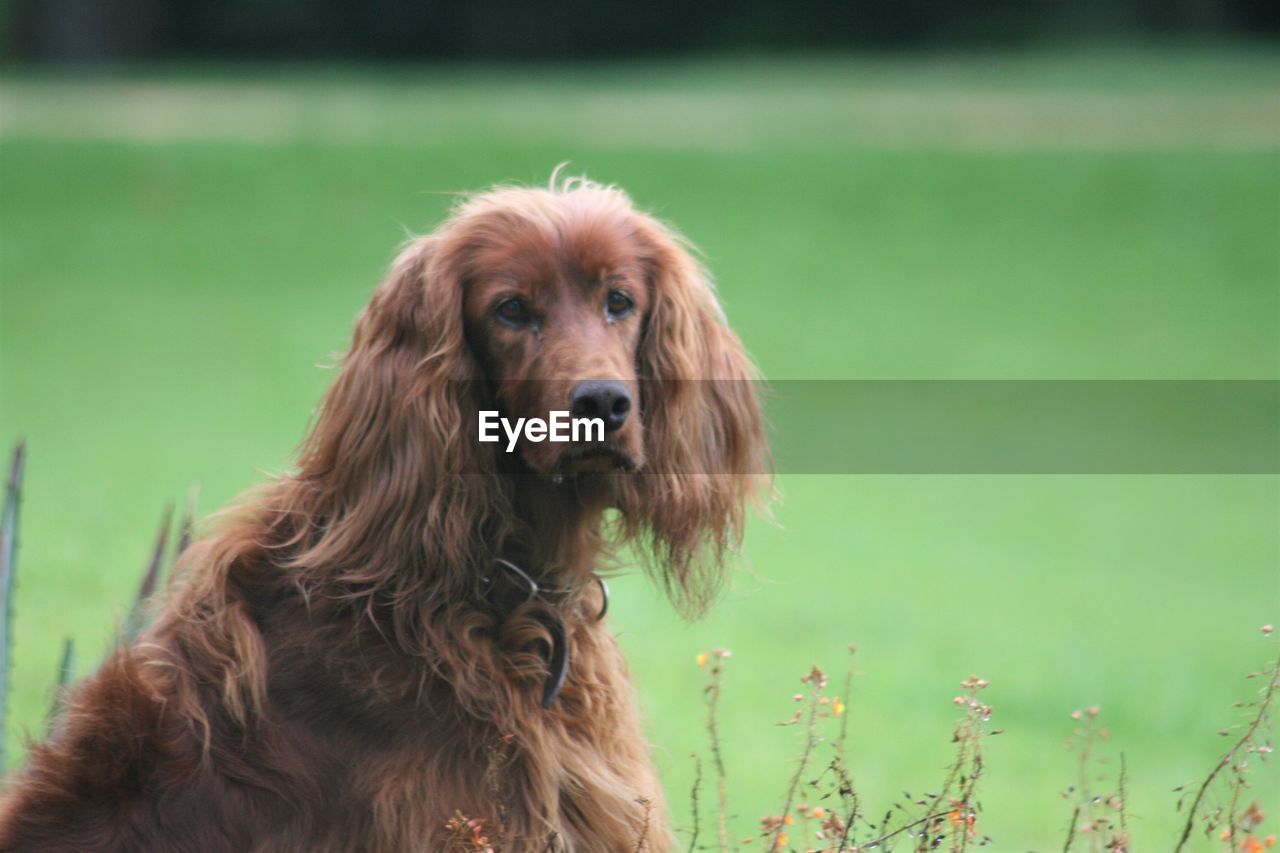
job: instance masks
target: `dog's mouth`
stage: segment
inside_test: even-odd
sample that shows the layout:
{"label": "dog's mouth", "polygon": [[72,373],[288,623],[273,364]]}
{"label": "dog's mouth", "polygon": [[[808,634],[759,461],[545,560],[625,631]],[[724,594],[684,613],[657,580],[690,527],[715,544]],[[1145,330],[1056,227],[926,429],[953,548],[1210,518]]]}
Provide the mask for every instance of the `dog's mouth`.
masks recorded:
{"label": "dog's mouth", "polygon": [[551,473],[553,477],[564,477],[587,473],[634,472],[638,467],[635,459],[628,454],[614,447],[597,445],[583,445],[569,448],[558,458]]}

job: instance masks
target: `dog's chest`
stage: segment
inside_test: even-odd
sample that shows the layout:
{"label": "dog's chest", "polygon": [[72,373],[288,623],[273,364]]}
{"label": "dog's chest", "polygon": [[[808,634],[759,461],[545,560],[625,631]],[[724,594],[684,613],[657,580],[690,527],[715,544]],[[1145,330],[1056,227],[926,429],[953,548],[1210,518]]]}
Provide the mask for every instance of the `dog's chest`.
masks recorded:
{"label": "dog's chest", "polygon": [[541,709],[534,689],[488,719],[455,710],[419,717],[409,738],[399,738],[395,746],[370,755],[354,770],[354,797],[365,805],[377,850],[483,849],[489,844],[502,851],[535,850],[592,851],[669,849],[669,836],[661,792],[634,704],[625,664],[612,636],[603,630],[574,632],[574,667],[554,708]]}

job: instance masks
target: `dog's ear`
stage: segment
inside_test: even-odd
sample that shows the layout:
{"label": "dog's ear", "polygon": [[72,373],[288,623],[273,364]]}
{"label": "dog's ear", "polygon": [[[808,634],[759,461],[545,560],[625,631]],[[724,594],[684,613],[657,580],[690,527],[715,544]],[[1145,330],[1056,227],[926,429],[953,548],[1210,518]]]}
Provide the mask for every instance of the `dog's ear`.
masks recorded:
{"label": "dog's ear", "polygon": [[637,214],[633,229],[645,249],[651,304],[638,354],[647,462],[640,474],[621,480],[620,506],[625,533],[649,539],[651,563],[675,605],[689,616],[700,613],[722,585],[725,560],[741,542],[747,507],[768,494],[770,462],[756,385],[757,372],[736,335],[727,325],[708,278],[680,237],[652,218]]}
{"label": "dog's ear", "polygon": [[485,389],[463,333],[462,283],[449,258],[442,256],[436,236],[417,239],[398,258],[358,319],[353,341],[300,454],[300,476],[312,489],[313,542],[295,559],[314,568],[329,567],[339,580],[356,587],[384,587],[392,595],[429,577],[442,595],[460,594],[459,584],[474,583],[488,546],[500,533],[487,529],[505,517],[502,493],[492,469],[492,458],[476,440],[476,419]]}

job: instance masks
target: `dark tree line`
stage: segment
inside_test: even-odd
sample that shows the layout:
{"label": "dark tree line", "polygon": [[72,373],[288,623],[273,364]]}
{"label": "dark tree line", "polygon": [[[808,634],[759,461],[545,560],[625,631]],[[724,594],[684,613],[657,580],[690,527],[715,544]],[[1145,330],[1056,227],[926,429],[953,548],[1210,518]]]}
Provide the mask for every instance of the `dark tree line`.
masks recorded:
{"label": "dark tree line", "polygon": [[1104,36],[1266,36],[1280,35],[1280,4],[1272,0],[841,0],[709,0],[560,0],[554,3],[531,0],[317,0],[0,0],[0,35],[11,58],[49,62],[79,62],[120,59],[227,58],[262,59],[342,58],[359,60],[488,59],[585,59],[683,54],[698,51],[833,49],[853,46],[899,48],[981,45],[1018,45],[1064,38]]}

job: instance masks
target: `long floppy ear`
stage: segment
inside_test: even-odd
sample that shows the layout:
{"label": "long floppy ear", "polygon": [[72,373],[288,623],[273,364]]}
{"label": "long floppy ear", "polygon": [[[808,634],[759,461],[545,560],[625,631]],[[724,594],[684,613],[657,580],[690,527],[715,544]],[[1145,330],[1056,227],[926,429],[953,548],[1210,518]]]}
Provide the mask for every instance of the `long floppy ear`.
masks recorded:
{"label": "long floppy ear", "polygon": [[756,386],[757,371],[725,319],[706,274],[678,236],[652,218],[636,214],[636,236],[646,245],[651,307],[638,354],[647,461],[644,469],[621,487],[620,506],[624,528],[630,536],[648,536],[653,564],[674,604],[688,616],[701,613],[722,584],[725,560],[740,545],[747,508],[768,493],[770,462]]}
{"label": "long floppy ear", "polygon": [[301,453],[299,479],[310,492],[311,541],[293,560],[357,592],[377,595],[382,600],[438,603],[476,583],[488,544],[500,540],[505,497],[492,470],[492,458],[475,439],[475,415],[485,389],[463,333],[462,285],[453,263],[438,250],[438,236],[417,239],[397,259],[358,320],[352,344]]}

